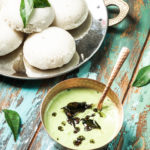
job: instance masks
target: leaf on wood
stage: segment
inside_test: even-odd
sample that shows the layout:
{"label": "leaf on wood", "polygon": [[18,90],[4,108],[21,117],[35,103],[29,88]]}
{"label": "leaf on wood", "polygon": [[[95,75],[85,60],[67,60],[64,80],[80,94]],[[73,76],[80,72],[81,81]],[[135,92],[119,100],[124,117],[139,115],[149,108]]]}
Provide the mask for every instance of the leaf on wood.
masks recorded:
{"label": "leaf on wood", "polygon": [[140,69],[135,80],[133,84],[134,87],[141,87],[146,85],[150,83],[150,66],[145,66],[147,67],[142,67],[144,68]]}
{"label": "leaf on wood", "polygon": [[15,142],[17,138],[20,130],[20,124],[21,120],[19,114],[17,112],[10,110],[5,109],[3,110],[5,117],[5,118],[13,134],[14,138]]}

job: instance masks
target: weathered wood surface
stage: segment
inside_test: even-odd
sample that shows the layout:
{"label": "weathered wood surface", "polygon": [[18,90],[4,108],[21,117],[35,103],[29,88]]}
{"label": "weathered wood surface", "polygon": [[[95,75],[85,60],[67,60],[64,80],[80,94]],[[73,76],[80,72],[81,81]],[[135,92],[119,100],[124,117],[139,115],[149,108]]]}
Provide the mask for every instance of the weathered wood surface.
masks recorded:
{"label": "weathered wood surface", "polygon": [[10,130],[7,125],[2,112],[0,114],[0,150],[4,150],[5,149],[9,150],[18,149],[26,149],[30,142],[38,126],[39,121],[40,123],[39,117],[39,113],[41,101],[47,91],[48,87],[53,85],[57,79],[54,79],[50,81],[43,81],[45,82],[39,81],[19,81],[5,78],[1,78],[0,89],[0,111],[5,108],[15,110],[20,114],[22,121],[22,129],[19,137],[16,143],[14,142],[13,137]]}
{"label": "weathered wood surface", "polygon": [[[29,144],[31,149],[35,150],[39,149],[44,150],[50,150],[55,149],[53,144],[43,129],[39,124],[40,122],[39,114],[40,110],[40,105],[48,89],[54,85],[58,82],[67,78],[74,77],[86,77],[99,80],[106,83],[112,69],[114,65],[119,52],[122,46],[126,46],[130,48],[131,52],[119,75],[112,88],[118,95],[121,101],[122,100],[126,91],[134,70],[137,62],[139,58],[149,30],[150,28],[150,21],[146,18],[149,18],[150,14],[149,7],[149,1],[145,0],[134,0],[128,2],[130,6],[130,13],[128,17],[120,24],[112,28],[109,28],[105,41],[102,48],[100,50],[92,59],[79,69],[65,76],[53,79],[42,81],[19,81],[1,77],[0,80],[0,111],[4,108],[12,109],[17,111],[20,115],[22,119],[22,128],[21,133],[16,143],[14,141],[11,132],[6,123],[2,111],[0,114],[0,149],[12,150],[14,149],[21,150],[28,149]],[[109,148],[112,149],[117,146],[120,136],[118,136],[117,140],[112,144],[109,145]],[[35,134],[36,133],[35,137],[32,142],[32,139]],[[127,141],[130,135],[127,135]],[[37,133],[36,131],[39,125],[39,127]],[[127,109],[125,106],[125,110]],[[125,130],[129,129],[130,127]]]}
{"label": "weathered wood surface", "polygon": [[[127,94],[124,106],[124,115],[125,113],[124,123],[121,134],[120,141],[118,148],[123,150],[130,149],[146,150],[150,150],[150,91],[150,85],[140,88],[136,88],[132,87],[132,83],[131,81],[130,88]],[[148,41],[141,59],[135,74],[132,81],[134,80],[139,69],[145,66],[150,65],[150,34],[148,40]]]}

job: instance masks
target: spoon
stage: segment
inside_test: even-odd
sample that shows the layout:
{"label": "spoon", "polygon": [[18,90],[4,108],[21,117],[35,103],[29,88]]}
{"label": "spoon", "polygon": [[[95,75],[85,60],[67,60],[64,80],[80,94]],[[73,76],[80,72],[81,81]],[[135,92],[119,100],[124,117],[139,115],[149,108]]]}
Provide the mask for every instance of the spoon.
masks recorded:
{"label": "spoon", "polygon": [[127,47],[123,47],[121,50],[120,54],[119,55],[116,63],[114,67],[108,82],[99,101],[98,106],[97,105],[98,110],[101,110],[102,108],[103,103],[108,91],[109,91],[109,89],[111,86],[118,73],[126,59],[130,51],[129,50]]}

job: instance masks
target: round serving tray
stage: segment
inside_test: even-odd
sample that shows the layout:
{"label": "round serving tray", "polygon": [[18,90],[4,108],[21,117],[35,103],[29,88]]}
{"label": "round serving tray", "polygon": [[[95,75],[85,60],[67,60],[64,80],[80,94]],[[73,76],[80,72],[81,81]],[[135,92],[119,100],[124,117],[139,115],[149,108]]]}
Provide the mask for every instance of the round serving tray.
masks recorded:
{"label": "round serving tray", "polygon": [[[79,67],[90,59],[99,49],[103,41],[107,31],[108,25],[108,18],[106,6],[111,5],[116,5],[120,8],[120,13],[117,17],[109,21],[109,25],[113,25],[118,23],[123,20],[123,19],[126,15],[128,11],[128,6],[124,1],[120,0],[105,0],[105,4],[103,0],[86,0],[89,10],[89,14],[87,19],[79,28],[69,31],[73,36],[75,38],[77,51],[71,61],[66,65],[60,68],[47,70],[43,71],[33,67],[29,65],[23,56],[22,49],[23,45],[21,45],[18,49],[11,53],[5,56],[1,56],[0,59],[0,75],[18,79],[43,79],[55,77],[69,72]],[[123,8],[124,8],[122,11],[121,10]]]}

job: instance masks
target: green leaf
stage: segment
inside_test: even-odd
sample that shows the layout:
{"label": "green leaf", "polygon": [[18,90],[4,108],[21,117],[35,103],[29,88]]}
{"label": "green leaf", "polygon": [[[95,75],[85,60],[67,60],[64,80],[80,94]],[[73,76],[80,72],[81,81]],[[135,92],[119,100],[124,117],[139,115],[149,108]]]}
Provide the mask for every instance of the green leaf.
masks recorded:
{"label": "green leaf", "polygon": [[30,17],[33,10],[34,4],[33,0],[21,0],[20,9],[20,14],[24,25],[24,29],[25,28],[28,22]]}
{"label": "green leaf", "polygon": [[147,67],[143,67],[143,68],[139,70],[138,74],[133,84],[134,87],[141,87],[146,85],[150,83],[150,66],[145,66]]}
{"label": "green leaf", "polygon": [[109,108],[109,106],[105,105],[106,106],[102,106],[102,110]]}
{"label": "green leaf", "polygon": [[105,118],[106,116],[104,112],[100,111],[99,113],[101,118],[102,117]]}
{"label": "green leaf", "polygon": [[5,109],[3,110],[5,117],[5,118],[13,134],[14,138],[15,142],[17,138],[20,130],[20,124],[21,120],[19,114],[17,112],[10,110]]}
{"label": "green leaf", "polygon": [[29,20],[31,15],[34,8],[40,8],[49,7],[51,6],[49,2],[47,1],[49,0],[21,0],[20,9],[20,15],[22,19],[24,25],[24,29],[28,23]]}
{"label": "green leaf", "polygon": [[47,1],[49,0],[34,0],[34,8],[39,8],[50,7],[51,6],[49,2]]}

